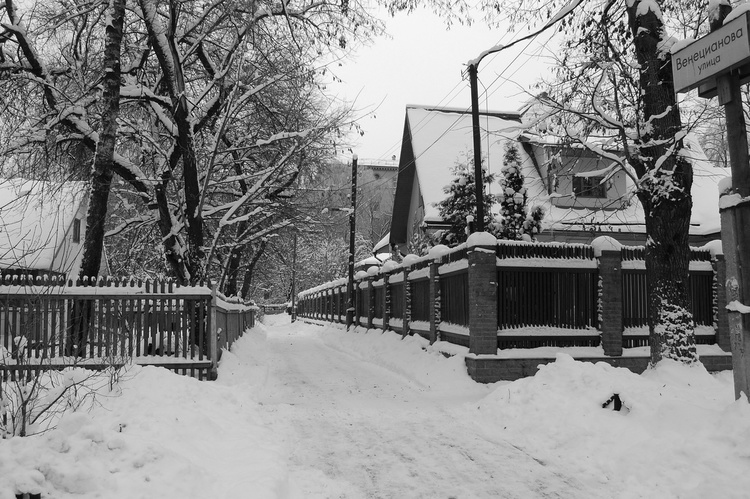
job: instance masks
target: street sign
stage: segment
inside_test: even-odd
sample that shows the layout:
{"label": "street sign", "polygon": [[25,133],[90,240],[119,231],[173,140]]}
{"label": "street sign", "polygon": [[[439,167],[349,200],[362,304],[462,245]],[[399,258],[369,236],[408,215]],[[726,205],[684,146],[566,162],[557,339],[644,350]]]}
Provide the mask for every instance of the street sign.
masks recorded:
{"label": "street sign", "polygon": [[710,83],[717,75],[725,73],[750,62],[750,39],[748,27],[750,20],[750,13],[747,12],[725,24],[717,30],[710,33],[672,54],[672,67],[675,92],[685,92],[704,84]]}

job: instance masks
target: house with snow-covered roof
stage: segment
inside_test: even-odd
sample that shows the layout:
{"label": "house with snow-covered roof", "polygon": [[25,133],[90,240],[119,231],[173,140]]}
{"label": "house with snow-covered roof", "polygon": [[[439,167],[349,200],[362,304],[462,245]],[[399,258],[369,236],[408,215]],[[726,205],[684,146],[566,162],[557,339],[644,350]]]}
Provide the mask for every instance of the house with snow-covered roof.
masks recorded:
{"label": "house with snow-covered roof", "polygon": [[82,257],[88,194],[88,188],[86,182],[70,182],[58,183],[45,181],[21,179],[0,179],[0,270],[4,274],[17,274],[72,276],[78,274]]}
{"label": "house with snow-covered roof", "polygon": [[[538,240],[577,243],[589,243],[599,235],[608,235],[627,245],[640,245],[646,243],[644,211],[634,194],[635,180],[621,169],[611,169],[611,162],[582,148],[561,145],[528,132],[524,122],[529,108],[513,112],[480,111],[480,127],[482,131],[482,155],[484,167],[497,179],[488,189],[492,193],[499,194],[505,144],[511,141],[517,145],[528,196],[528,207],[543,206],[545,214]],[[416,231],[434,231],[446,227],[436,206],[445,196],[443,189],[453,178],[453,168],[458,164],[468,164],[473,155],[472,119],[469,110],[409,105],[406,112],[389,244],[403,253]],[[694,167],[693,206],[690,228],[690,244],[700,246],[711,240],[720,239],[720,222],[718,208],[718,182],[730,172],[710,164],[696,142],[686,140]],[[383,241],[376,251],[382,251]]]}

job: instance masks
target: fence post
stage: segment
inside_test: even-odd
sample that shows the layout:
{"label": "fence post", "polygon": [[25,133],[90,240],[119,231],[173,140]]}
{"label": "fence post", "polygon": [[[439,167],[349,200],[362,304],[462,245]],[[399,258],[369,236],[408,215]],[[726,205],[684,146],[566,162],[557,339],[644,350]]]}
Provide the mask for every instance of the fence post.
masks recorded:
{"label": "fence post", "polygon": [[440,340],[439,329],[441,318],[440,289],[440,279],[438,270],[441,260],[440,256],[437,259],[432,261],[429,266],[429,286],[430,308],[429,312],[430,326],[430,345]]}
{"label": "fence post", "polygon": [[218,376],[218,359],[217,330],[217,291],[216,286],[213,286],[211,294],[211,303],[209,309],[208,325],[211,366],[208,377],[211,381],[216,380]]}
{"label": "fence post", "polygon": [[715,272],[716,288],[714,297],[716,307],[715,311],[716,315],[716,342],[721,349],[726,352],[731,352],[731,341],[730,337],[728,316],[726,307],[727,303],[726,284],[726,262],[723,254],[717,254],[712,262]]}
{"label": "fence post", "polygon": [[497,310],[498,297],[497,282],[497,249],[496,244],[488,244],[489,238],[485,241],[485,236],[493,237],[486,233],[474,233],[467,241],[469,312],[469,352],[475,354],[497,354],[498,345],[497,334],[498,327]]}
{"label": "fence post", "polygon": [[411,287],[409,281],[409,265],[403,265],[403,291],[402,296],[403,303],[402,310],[402,337],[409,335],[409,325],[411,317]]}
{"label": "fence post", "polygon": [[374,302],[375,304],[374,295],[374,288],[373,284],[374,278],[369,276],[367,279],[368,292],[367,299],[367,312],[368,316],[367,321],[367,328],[368,330],[373,328],[374,308]]}
{"label": "fence post", "polygon": [[355,279],[352,290],[352,305],[354,309],[353,316],[353,321],[352,325],[356,327],[360,325],[361,307],[361,296],[360,281]]}
{"label": "fence post", "polygon": [[383,331],[387,331],[389,328],[390,319],[391,295],[389,287],[389,277],[390,277],[388,273],[383,273],[383,278]]}
{"label": "fence post", "polygon": [[325,291],[326,295],[326,322],[333,322],[333,291],[330,287]]}
{"label": "fence post", "polygon": [[622,254],[620,249],[602,249],[598,257],[599,275],[601,287],[599,302],[601,313],[602,346],[606,356],[621,356],[623,352],[623,306],[622,277]]}

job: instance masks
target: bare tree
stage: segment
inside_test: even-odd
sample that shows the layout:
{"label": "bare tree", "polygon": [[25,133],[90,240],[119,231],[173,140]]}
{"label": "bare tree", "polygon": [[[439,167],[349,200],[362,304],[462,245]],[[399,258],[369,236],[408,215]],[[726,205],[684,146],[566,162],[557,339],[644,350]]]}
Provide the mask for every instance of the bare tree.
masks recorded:
{"label": "bare tree", "polygon": [[[8,100],[4,115],[12,125],[13,138],[1,152],[27,158],[26,165],[48,165],[64,154],[86,150],[104,154],[105,135],[112,129],[113,103],[120,104],[110,171],[129,186],[125,195],[137,215],[110,228],[109,237],[149,225],[157,228],[169,273],[182,283],[195,283],[210,277],[218,278],[233,268],[244,247],[290,224],[282,218],[287,204],[282,197],[300,173],[331,153],[341,126],[349,119],[348,109],[326,98],[319,83],[326,64],[347,46],[380,31],[382,26],[361,5],[351,2],[215,2],[139,0],[125,4],[120,55],[119,98],[110,84],[118,79],[113,70],[114,38],[106,33],[113,25],[103,0],[61,0],[20,5],[5,0],[0,15],[0,94],[8,97],[24,95],[27,106],[22,107]],[[65,175],[63,171],[27,171],[39,175]],[[99,188],[109,182],[97,175]]]}
{"label": "bare tree", "polygon": [[[604,173],[608,179],[614,171],[623,171],[632,178],[637,187],[636,194],[644,210],[647,234],[646,255],[650,312],[651,358],[654,363],[665,357],[691,362],[697,359],[687,285],[690,253],[688,242],[693,171],[683,140],[688,129],[682,122],[674,91],[669,48],[675,42],[665,21],[671,14],[684,33],[687,18],[699,22],[702,16],[686,16],[682,9],[698,7],[669,1],[649,2],[637,0],[596,2],[584,0],[570,4],[559,12],[535,0],[528,0],[509,14],[516,20],[535,18],[544,23],[553,18],[562,37],[560,57],[556,64],[555,75],[543,99],[550,111],[539,119],[551,125],[545,132],[555,134],[562,145],[575,143],[607,160],[611,166]],[[697,33],[697,22],[691,31]]]}

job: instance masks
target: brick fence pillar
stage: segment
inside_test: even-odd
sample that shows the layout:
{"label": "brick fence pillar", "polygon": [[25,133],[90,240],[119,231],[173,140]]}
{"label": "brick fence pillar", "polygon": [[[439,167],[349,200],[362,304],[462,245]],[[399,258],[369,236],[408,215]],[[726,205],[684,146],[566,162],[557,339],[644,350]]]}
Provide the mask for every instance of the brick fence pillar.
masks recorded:
{"label": "brick fence pillar", "polygon": [[497,354],[497,294],[497,259],[495,246],[478,246],[468,248],[468,284],[469,306],[469,352],[475,354]]}
{"label": "brick fence pillar", "polygon": [[716,287],[715,291],[716,317],[716,342],[720,348],[726,352],[731,352],[731,343],[728,316],[726,307],[727,303],[726,284],[726,262],[724,256],[718,253],[712,263],[715,271]]}
{"label": "brick fence pillar", "polygon": [[602,250],[599,258],[599,274],[601,285],[601,293],[600,297],[602,344],[605,356],[621,356],[623,352],[623,305],[622,282],[622,256],[620,250]]}
{"label": "brick fence pillar", "polygon": [[429,337],[430,345],[440,340],[439,329],[441,318],[440,291],[440,279],[438,271],[441,259],[439,258],[430,263],[429,270],[429,275],[430,319],[430,330]]}
{"label": "brick fence pillar", "polygon": [[373,328],[374,309],[375,299],[374,292],[374,288],[373,284],[374,280],[372,277],[367,277],[367,283],[368,293],[366,306],[367,308],[367,328],[368,330]]}
{"label": "brick fence pillar", "polygon": [[[360,297],[361,293],[360,282],[355,279],[353,290],[352,305],[354,309],[353,320],[353,324],[357,327],[360,323],[360,318],[362,314]],[[347,300],[348,303],[348,297]]]}
{"label": "brick fence pillar", "polygon": [[325,320],[332,323],[332,290],[329,288],[324,291],[325,313]]}
{"label": "brick fence pillar", "polygon": [[403,266],[403,290],[402,297],[403,301],[402,306],[402,336],[406,336],[409,335],[409,325],[411,317],[411,287],[409,281],[409,266]]}

